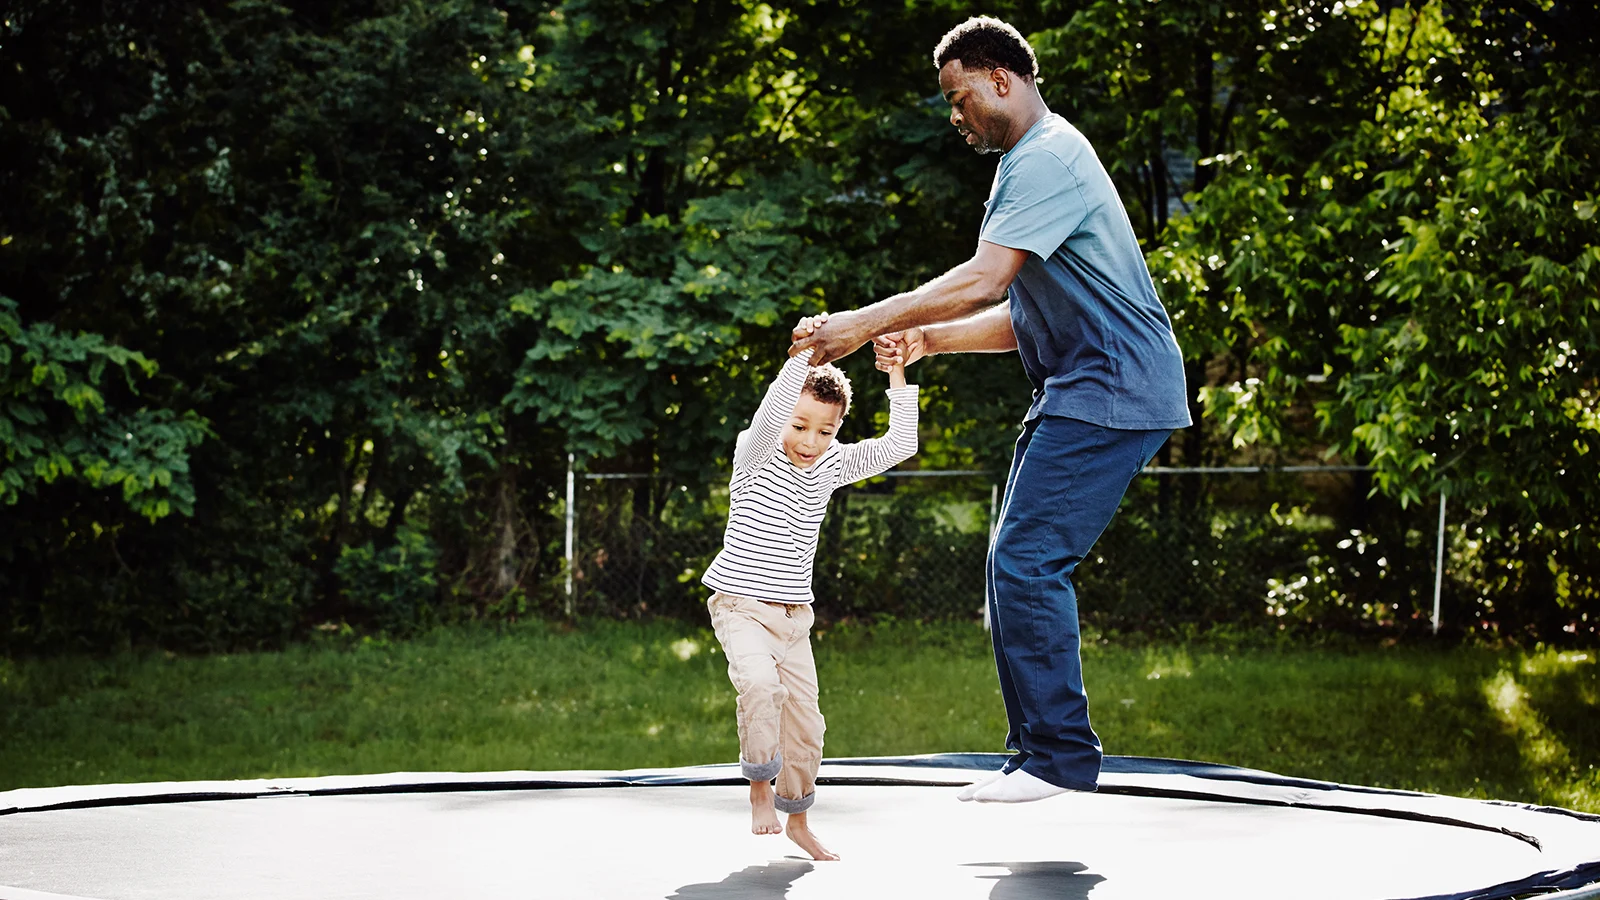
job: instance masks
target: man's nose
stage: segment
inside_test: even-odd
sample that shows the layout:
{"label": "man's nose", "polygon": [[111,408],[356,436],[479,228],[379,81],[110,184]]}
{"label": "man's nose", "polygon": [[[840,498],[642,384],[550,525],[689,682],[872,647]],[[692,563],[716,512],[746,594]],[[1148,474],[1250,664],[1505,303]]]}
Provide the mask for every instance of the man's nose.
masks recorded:
{"label": "man's nose", "polygon": [[949,119],[952,126],[959,128],[961,124],[959,116],[956,110],[952,108]]}

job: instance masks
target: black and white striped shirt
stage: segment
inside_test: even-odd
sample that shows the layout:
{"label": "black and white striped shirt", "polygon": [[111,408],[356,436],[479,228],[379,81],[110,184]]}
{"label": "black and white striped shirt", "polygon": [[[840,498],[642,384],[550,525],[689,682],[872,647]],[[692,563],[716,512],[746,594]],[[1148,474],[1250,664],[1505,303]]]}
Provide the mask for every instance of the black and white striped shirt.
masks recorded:
{"label": "black and white striped shirt", "polygon": [[913,385],[887,391],[890,407],[888,432],[883,436],[848,445],[835,441],[807,470],[795,466],[782,451],[781,439],[808,375],[810,350],[788,359],[761,403],[748,429],[738,436],[730,485],[730,510],[723,547],[701,580],[713,590],[764,601],[799,604],[811,604],[813,564],[820,529],[831,494],[839,487],[880,474],[917,453],[918,387]]}

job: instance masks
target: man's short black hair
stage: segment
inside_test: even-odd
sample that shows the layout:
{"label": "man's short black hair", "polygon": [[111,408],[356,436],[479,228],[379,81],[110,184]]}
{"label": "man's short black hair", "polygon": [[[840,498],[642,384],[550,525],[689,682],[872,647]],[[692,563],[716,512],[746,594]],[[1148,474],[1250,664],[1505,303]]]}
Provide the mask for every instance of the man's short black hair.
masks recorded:
{"label": "man's short black hair", "polygon": [[965,68],[1006,69],[1028,80],[1034,80],[1038,74],[1038,64],[1031,46],[1014,27],[999,19],[988,16],[972,17],[953,28],[941,39],[933,54],[936,69],[942,70],[951,60],[959,60]]}

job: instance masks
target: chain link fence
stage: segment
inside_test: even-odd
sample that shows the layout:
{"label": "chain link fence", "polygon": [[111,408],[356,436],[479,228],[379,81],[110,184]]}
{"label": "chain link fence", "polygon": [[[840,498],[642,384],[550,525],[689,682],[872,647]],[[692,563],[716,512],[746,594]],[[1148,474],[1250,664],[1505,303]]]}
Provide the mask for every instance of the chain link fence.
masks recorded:
{"label": "chain link fence", "polygon": [[[1310,467],[1295,469],[1151,469],[1134,481],[1116,517],[1075,575],[1083,621],[1105,631],[1172,631],[1232,624],[1256,628],[1392,626],[1429,627],[1435,597],[1435,551],[1439,530],[1430,509],[1403,510],[1370,497],[1365,472],[1354,468]],[[823,526],[813,577],[820,618],[981,618],[984,602],[984,560],[1003,473],[905,471],[836,491]],[[579,474],[573,488],[569,612],[599,616],[699,616],[707,592],[699,579],[720,547],[728,505],[725,475],[689,485],[650,475]]]}

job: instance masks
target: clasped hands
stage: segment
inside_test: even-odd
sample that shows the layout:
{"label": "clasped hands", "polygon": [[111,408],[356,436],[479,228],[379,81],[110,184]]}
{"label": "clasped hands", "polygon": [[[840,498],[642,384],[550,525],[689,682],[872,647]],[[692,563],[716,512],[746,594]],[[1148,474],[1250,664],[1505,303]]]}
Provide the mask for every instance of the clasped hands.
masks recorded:
{"label": "clasped hands", "polygon": [[919,327],[877,335],[862,330],[857,316],[849,312],[834,315],[824,312],[815,316],[803,317],[793,329],[789,355],[793,356],[809,348],[813,353],[810,362],[813,366],[835,361],[851,354],[870,340],[873,344],[876,369],[887,372],[893,367],[909,365],[926,355],[926,341],[923,329]]}

